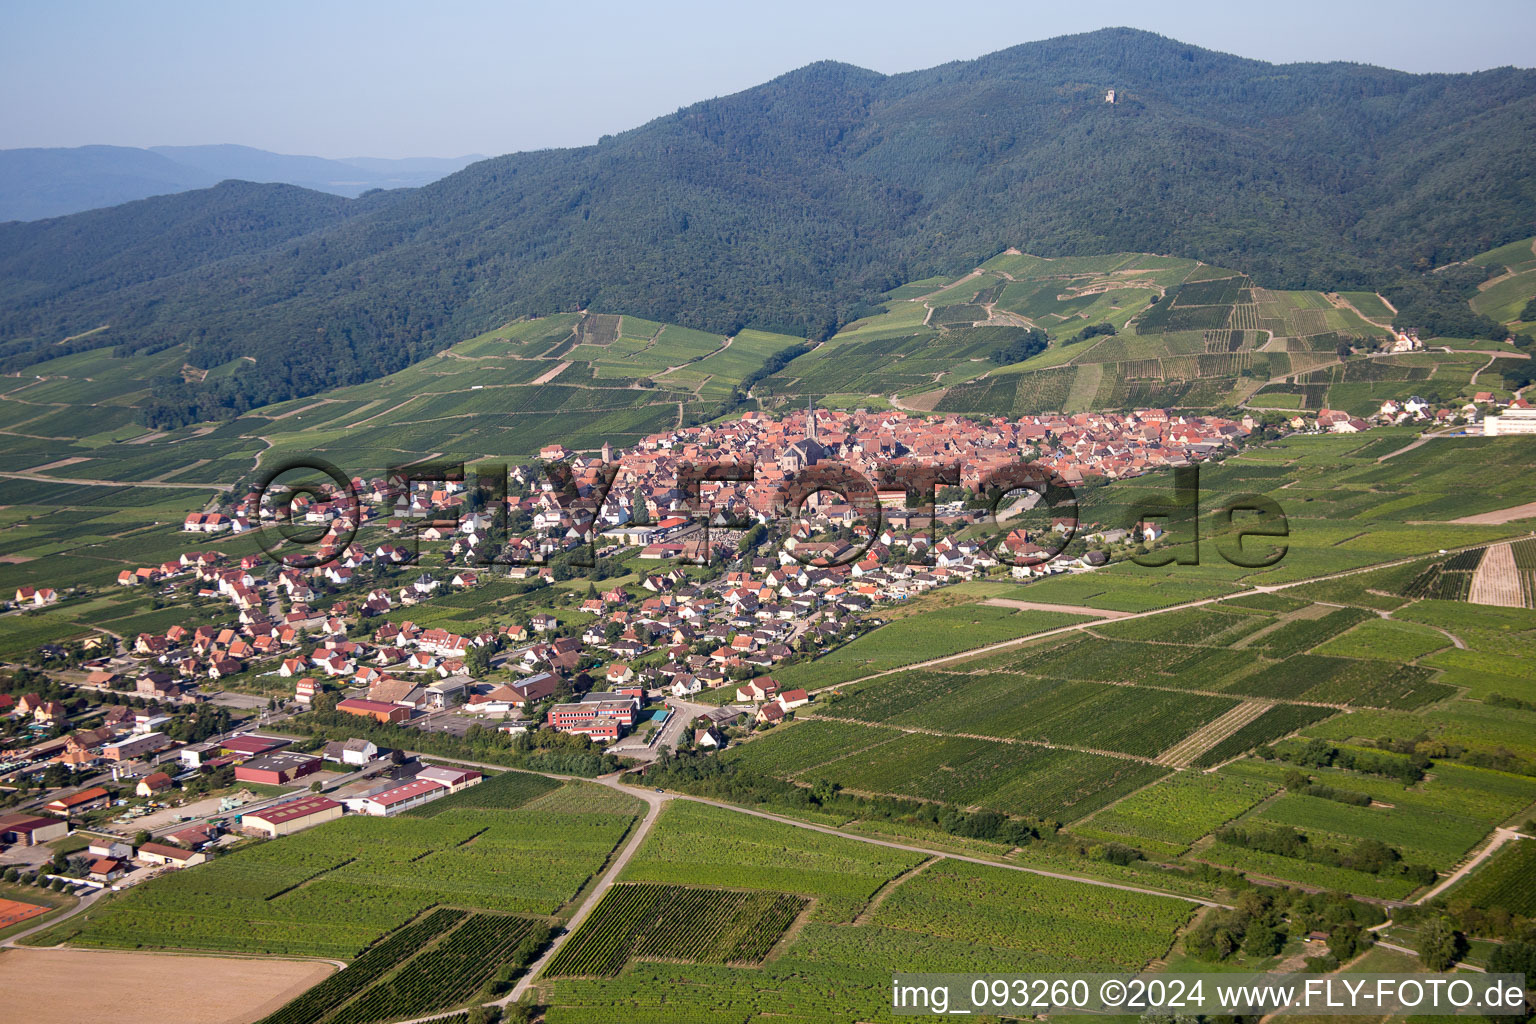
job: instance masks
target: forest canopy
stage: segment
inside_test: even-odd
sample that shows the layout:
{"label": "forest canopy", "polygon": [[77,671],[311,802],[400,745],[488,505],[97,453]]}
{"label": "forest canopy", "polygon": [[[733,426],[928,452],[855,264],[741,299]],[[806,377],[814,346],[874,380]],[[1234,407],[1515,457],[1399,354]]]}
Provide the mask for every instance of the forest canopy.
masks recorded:
{"label": "forest canopy", "polygon": [[214,416],[378,377],[516,317],[596,307],[730,335],[749,325],[822,339],[869,310],[882,292],[910,280],[965,270],[1011,246],[1046,256],[1131,251],[1170,253],[1239,268],[1265,287],[1394,289],[1426,332],[1485,335],[1493,328],[1447,300],[1460,279],[1431,280],[1427,271],[1527,234],[1536,216],[1536,72],[1510,68],[1460,75],[1416,75],[1349,63],[1276,65],[1213,52],[1137,30],[1114,29],[1018,46],[972,61],[892,76],[824,61],[741,93],[699,103],[588,147],[514,154],[480,162],[429,186],[344,199],[287,186],[234,183],[41,222],[0,224],[0,369],[12,373],[40,359],[109,344],[126,353],[186,346],[190,367],[207,370],[247,356],[237,375],[167,389],[160,407],[170,416]]}

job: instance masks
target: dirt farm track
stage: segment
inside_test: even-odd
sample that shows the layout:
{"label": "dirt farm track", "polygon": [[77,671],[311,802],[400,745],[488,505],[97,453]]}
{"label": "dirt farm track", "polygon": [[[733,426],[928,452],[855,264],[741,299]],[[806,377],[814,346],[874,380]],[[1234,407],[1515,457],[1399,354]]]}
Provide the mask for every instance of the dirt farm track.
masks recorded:
{"label": "dirt farm track", "polygon": [[[102,1020],[120,1024],[250,1024],[332,973],[335,968],[327,963],[88,950],[12,948],[0,951],[0,988],[10,1024],[77,1024],[82,1021]],[[90,978],[90,985],[80,985],[81,978]]]}

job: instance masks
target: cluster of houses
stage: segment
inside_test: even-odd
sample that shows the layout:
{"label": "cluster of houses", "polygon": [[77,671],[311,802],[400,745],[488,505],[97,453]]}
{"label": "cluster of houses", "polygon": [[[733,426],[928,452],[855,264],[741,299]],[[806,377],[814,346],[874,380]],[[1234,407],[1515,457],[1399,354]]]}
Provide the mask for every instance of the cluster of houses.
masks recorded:
{"label": "cluster of houses", "polygon": [[[174,627],[125,641],[140,665],[133,692],[155,701],[196,700],[197,684],[273,664],[304,704],[331,685],[351,691],[337,709],[391,724],[450,707],[491,716],[524,717],[585,667],[601,661],[605,677],[593,689],[619,698],[547,708],[542,725],[610,741],[633,730],[647,694],[689,695],[762,674],[849,635],[872,610],[1049,550],[1051,540],[1015,528],[994,546],[956,535],[978,515],[957,505],[909,511],[903,492],[882,492],[879,522],[823,491],[803,507],[776,547],[703,581],[670,567],[590,595],[579,607],[591,620],[578,628],[541,613],[527,624],[461,635],[387,620],[367,635],[357,625],[449,590],[478,587],[487,570],[538,583],[551,577],[543,560],[588,543],[609,554],[635,548],[647,559],[689,558],[737,541],[733,533],[701,529],[697,502],[707,502],[709,525],[777,524],[775,504],[784,481],[831,461],[876,481],[892,462],[957,463],[962,484],[974,486],[990,472],[1027,458],[1048,466],[1070,485],[1094,477],[1114,479],[1203,459],[1238,446],[1255,425],[1215,417],[1174,415],[1164,410],[1008,418],[914,417],[897,412],[846,412],[811,408],[778,419],[762,414],[651,435],[629,450],[580,455],[561,448],[543,453],[557,464],[514,467],[508,478],[507,535],[494,535],[491,510],[467,511],[464,484],[448,481],[400,486],[382,479],[352,481],[358,502],[337,494],[299,495],[283,514],[328,526],[314,568],[264,567],[260,555],[231,559],[213,550],[121,573],[123,586],[173,584],[232,602],[236,621],[226,627]],[[239,533],[280,513],[252,492],[227,509],[189,514],[182,529],[195,534]],[[420,572],[399,588],[380,588],[365,566],[412,561],[420,542],[437,540],[446,569]],[[750,462],[756,467],[751,481],[708,481],[692,496],[679,476],[690,462]],[[477,681],[466,667],[471,650],[496,649],[500,666],[513,669],[511,682]],[[98,664],[85,680],[90,686],[121,689],[124,681],[112,665]],[[368,524],[402,541],[358,543],[354,529]],[[511,569],[476,567],[492,547]]]}
{"label": "cluster of houses", "polygon": [[[82,852],[86,859],[85,874],[90,881],[102,886],[116,881],[135,867],[180,869],[204,863],[207,856],[204,851],[220,837],[221,830],[215,825],[195,825],[176,830],[156,840],[145,841],[136,845],[126,839],[105,835],[91,835],[88,845]],[[69,835],[70,822],[65,818],[19,811],[0,814],[0,843],[34,847]],[[55,811],[54,804],[49,804],[46,809]],[[106,797],[103,789],[99,798]]]}
{"label": "cluster of houses", "polygon": [[[234,814],[234,830],[249,836],[276,838],[352,813],[390,817],[481,783],[482,773],[458,767],[431,766],[408,760],[328,795],[308,792]],[[205,862],[208,848],[225,834],[225,818],[182,827],[136,845],[125,838],[89,832],[87,878],[100,885],[115,883],[136,866],[154,868],[185,868]],[[201,744],[181,751],[184,764],[236,763],[236,777],[275,785],[317,770],[320,757],[282,750],[288,741],[248,735],[234,737],[220,744]],[[67,836],[79,816],[112,805],[114,795],[104,786],[93,786],[57,796],[38,811],[0,812],[0,845],[39,846]],[[378,749],[363,739],[329,744],[323,756],[349,765],[372,766]],[[171,787],[170,776],[158,772],[139,781],[138,795]],[[234,807],[254,799],[248,792],[224,803]]]}
{"label": "cluster of houses", "polygon": [[[629,530],[630,537],[666,547],[681,546],[664,535],[687,521],[688,505],[677,481],[682,466],[703,461],[752,463],[751,482],[706,482],[701,491],[717,521],[772,520],[776,497],[786,480],[822,463],[834,462],[875,482],[894,460],[959,464],[961,484],[974,487],[990,472],[1028,457],[1054,471],[1071,486],[1092,477],[1118,479],[1203,458],[1237,447],[1256,425],[1216,417],[1175,415],[1163,410],[1005,418],[915,417],[899,412],[840,411],[810,408],[779,419],[753,411],[734,421],[704,425],[653,435],[617,456],[618,470],[597,515],[598,528],[620,528],[639,521],[657,524],[646,531]],[[600,460],[576,457],[569,462],[577,487],[599,480],[599,466],[615,461],[614,450],[605,447]],[[580,525],[581,496],[557,495],[552,508],[548,491],[538,499],[546,516],[568,511],[571,523]]]}
{"label": "cluster of houses", "polygon": [[[1528,418],[1536,415],[1536,409],[1522,396],[1505,401],[1489,391],[1474,392],[1472,400],[1456,408],[1436,405],[1416,395],[1403,399],[1388,399],[1383,402],[1376,413],[1368,418],[1329,408],[1322,408],[1311,418],[1301,415],[1293,416],[1287,425],[1296,430],[1316,430],[1329,433],[1352,434],[1367,430],[1374,426],[1429,425],[1444,425],[1484,422],[1485,433],[1492,437],[1499,433],[1499,422],[1522,423]],[[1530,432],[1516,428],[1508,431],[1513,434]]]}
{"label": "cluster of houses", "polygon": [[752,680],[737,688],[736,697],[739,702],[756,704],[755,720],[759,723],[771,725],[781,723],[791,712],[810,703],[810,697],[806,690],[798,688],[783,690],[771,675]]}
{"label": "cluster of houses", "polygon": [[[111,705],[104,708],[99,722],[90,728],[76,729],[17,750],[14,755],[23,762],[59,764],[76,771],[97,768],[123,768],[125,774],[142,774],[126,767],[172,746],[172,741],[159,730],[171,717],[155,710],[134,710],[122,705]],[[59,702],[28,693],[11,702],[8,695],[0,703],[0,710],[9,715],[52,726],[68,726],[68,710]]]}
{"label": "cluster of houses", "polygon": [[41,608],[56,603],[59,598],[57,591],[51,588],[44,587],[22,586],[15,591],[14,605],[19,608]]}

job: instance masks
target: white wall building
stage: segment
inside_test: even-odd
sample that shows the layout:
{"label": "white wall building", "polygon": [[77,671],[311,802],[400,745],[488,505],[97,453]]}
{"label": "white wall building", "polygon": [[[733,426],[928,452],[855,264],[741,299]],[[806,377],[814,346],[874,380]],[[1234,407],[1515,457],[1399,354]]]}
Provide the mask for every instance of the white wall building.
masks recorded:
{"label": "white wall building", "polygon": [[1511,408],[1500,413],[1487,415],[1484,419],[1484,436],[1536,435],[1536,408],[1523,409]]}

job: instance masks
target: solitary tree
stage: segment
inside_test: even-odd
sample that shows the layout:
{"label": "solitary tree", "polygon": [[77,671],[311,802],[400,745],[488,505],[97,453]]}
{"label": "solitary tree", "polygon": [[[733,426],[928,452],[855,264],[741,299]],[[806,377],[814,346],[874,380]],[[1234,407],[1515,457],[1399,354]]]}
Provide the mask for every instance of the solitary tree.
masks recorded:
{"label": "solitary tree", "polygon": [[1422,963],[1434,971],[1446,971],[1459,959],[1461,951],[1461,940],[1449,919],[1442,917],[1434,917],[1428,921],[1420,931],[1419,942],[1419,955]]}

